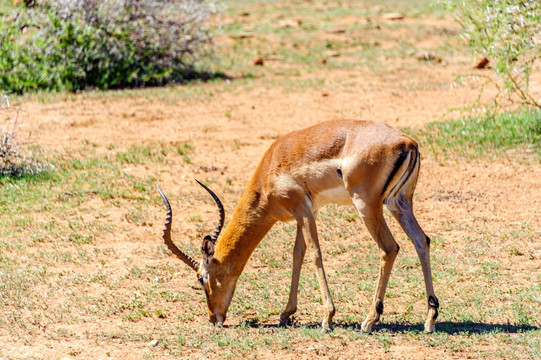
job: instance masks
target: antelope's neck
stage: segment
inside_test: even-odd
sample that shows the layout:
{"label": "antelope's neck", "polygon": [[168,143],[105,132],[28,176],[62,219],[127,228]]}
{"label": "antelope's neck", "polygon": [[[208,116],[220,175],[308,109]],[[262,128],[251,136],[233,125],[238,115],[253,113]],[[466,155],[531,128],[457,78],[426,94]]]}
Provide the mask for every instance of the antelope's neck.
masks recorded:
{"label": "antelope's neck", "polygon": [[240,276],[248,260],[255,248],[274,224],[278,220],[270,215],[267,202],[264,198],[260,191],[255,190],[251,185],[244,193],[233,214],[232,218],[216,246],[214,257],[223,267],[224,271],[236,277]]}

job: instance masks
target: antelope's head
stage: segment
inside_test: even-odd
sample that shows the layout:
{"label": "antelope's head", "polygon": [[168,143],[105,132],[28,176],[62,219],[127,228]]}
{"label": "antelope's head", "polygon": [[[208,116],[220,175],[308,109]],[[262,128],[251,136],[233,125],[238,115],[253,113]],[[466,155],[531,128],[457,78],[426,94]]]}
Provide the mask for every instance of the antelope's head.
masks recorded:
{"label": "antelope's head", "polygon": [[170,250],[181,260],[196,272],[198,281],[205,291],[207,303],[207,310],[210,322],[214,324],[219,324],[224,322],[226,318],[226,314],[236,285],[236,281],[230,277],[222,264],[214,258],[214,252],[217,244],[217,240],[224,223],[224,209],[222,204],[217,195],[202,183],[197,180],[196,181],[209,192],[214,199],[219,210],[220,218],[218,223],[212,234],[204,237],[201,247],[201,252],[203,257],[201,261],[197,262],[178,248],[172,241],[171,235],[172,210],[167,198],[158,186],[158,189],[163,199],[167,209],[167,214],[163,237],[165,243]]}

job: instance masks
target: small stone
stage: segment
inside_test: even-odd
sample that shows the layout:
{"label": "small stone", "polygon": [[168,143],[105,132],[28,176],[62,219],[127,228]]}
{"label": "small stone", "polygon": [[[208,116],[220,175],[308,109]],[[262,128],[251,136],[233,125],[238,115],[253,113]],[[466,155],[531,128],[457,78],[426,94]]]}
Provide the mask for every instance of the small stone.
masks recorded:
{"label": "small stone", "polygon": [[426,52],[424,52],[420,54],[416,57],[418,61],[422,61],[438,63],[442,63],[442,58],[441,58],[436,55],[425,51]]}
{"label": "small stone", "polygon": [[264,61],[262,57],[257,57],[253,60],[253,64],[257,66],[262,66],[264,65]]}
{"label": "small stone", "polygon": [[385,13],[387,14],[383,14],[382,17],[383,19],[393,21],[400,20],[404,19],[404,15],[400,13]]}
{"label": "small stone", "polygon": [[237,39],[244,39],[253,38],[254,36],[254,34],[249,32],[241,32],[241,33],[230,35],[230,38]]}
{"label": "small stone", "polygon": [[279,21],[278,27],[281,28],[298,28],[300,27],[302,23],[301,20],[297,19],[296,20],[288,19],[280,22]]}
{"label": "small stone", "polygon": [[329,50],[328,51],[324,51],[323,55],[327,57],[339,57],[340,55],[341,54],[337,51]]}
{"label": "small stone", "polygon": [[159,344],[159,340],[155,339],[153,340],[151,340],[148,344],[149,347],[155,347]]}
{"label": "small stone", "polygon": [[342,27],[338,27],[333,29],[327,30],[327,33],[336,34],[341,34],[346,32],[346,28]]}

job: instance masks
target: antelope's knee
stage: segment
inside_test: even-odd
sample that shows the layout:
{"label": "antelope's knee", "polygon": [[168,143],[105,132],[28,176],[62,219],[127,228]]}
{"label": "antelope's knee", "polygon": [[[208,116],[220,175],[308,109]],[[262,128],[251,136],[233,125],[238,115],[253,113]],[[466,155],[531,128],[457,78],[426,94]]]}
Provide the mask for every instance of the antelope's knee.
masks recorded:
{"label": "antelope's knee", "polygon": [[396,243],[395,244],[392,248],[388,249],[383,249],[381,256],[386,259],[389,258],[395,258],[398,254],[400,250],[400,246]]}

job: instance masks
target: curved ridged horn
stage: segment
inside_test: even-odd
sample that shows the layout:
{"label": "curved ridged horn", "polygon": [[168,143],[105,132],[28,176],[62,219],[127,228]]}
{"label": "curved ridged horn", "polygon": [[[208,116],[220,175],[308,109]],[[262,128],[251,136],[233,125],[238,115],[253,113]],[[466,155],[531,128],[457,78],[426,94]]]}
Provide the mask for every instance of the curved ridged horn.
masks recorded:
{"label": "curved ridged horn", "polygon": [[186,254],[179,249],[173,242],[171,238],[172,209],[169,202],[167,198],[162,191],[158,185],[157,188],[164,202],[167,209],[167,213],[165,225],[163,232],[163,238],[165,243],[170,250],[174,254],[181,260],[190,267],[197,272],[199,267],[199,264]]}
{"label": "curved ridged horn", "polygon": [[212,234],[210,235],[212,243],[216,243],[216,241],[219,235],[224,224],[225,217],[225,213],[224,208],[220,200],[216,194],[206,186],[202,183],[196,179],[196,182],[202,186],[213,198],[214,199],[219,210],[220,217],[219,222],[216,227]]}

